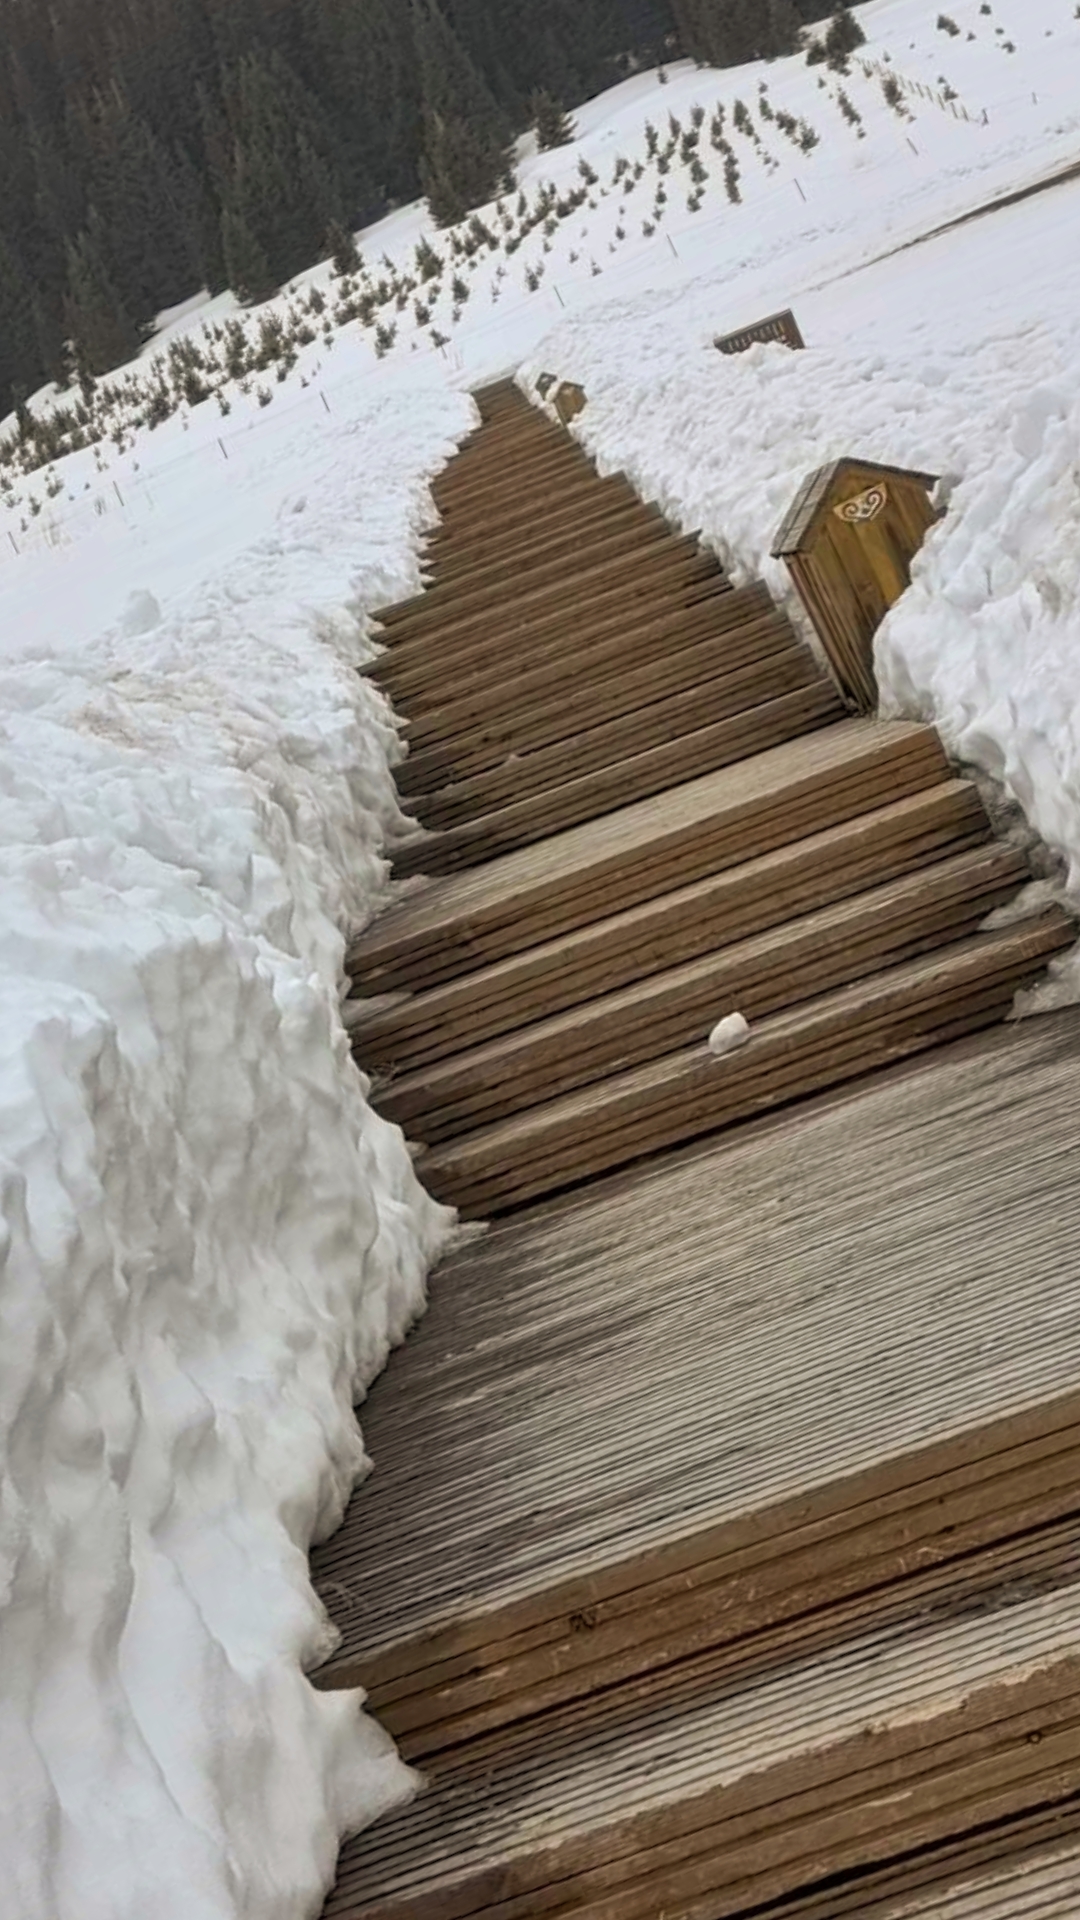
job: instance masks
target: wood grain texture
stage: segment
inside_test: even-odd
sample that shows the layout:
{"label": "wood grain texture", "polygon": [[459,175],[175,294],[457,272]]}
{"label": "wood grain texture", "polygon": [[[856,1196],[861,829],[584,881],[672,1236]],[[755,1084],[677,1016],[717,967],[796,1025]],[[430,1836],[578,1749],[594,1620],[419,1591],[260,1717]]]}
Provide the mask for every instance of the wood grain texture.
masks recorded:
{"label": "wood grain texture", "polygon": [[661,1702],[625,1701],[615,1694],[586,1713],[572,1708],[461,1750],[432,1769],[430,1787],[413,1806],[346,1850],[328,1912],[397,1920],[488,1914],[506,1920],[559,1911],[602,1920],[646,1920],[660,1912],[738,1914],[833,1871],[860,1869],[961,1832],[982,1820],[1011,1815],[1080,1789],[1080,1588],[1072,1586],[996,1614],[881,1630],[757,1680],[715,1682],[690,1666]]}
{"label": "wood grain texture", "polygon": [[912,1465],[923,1448],[957,1444],[1000,1418],[1058,1422],[1058,1400],[1080,1390],[1080,1310],[1071,1251],[1080,1219],[1080,1018],[1067,1014],[1001,1029],[850,1091],[508,1220],[456,1254],[434,1282],[428,1316],[371,1395],[363,1424],[381,1471],[356,1495],[345,1526],[314,1560],[320,1588],[345,1636],[336,1664],[366,1660],[368,1677],[458,1652],[701,1564],[726,1550],[783,1534],[799,1510],[809,1521],[929,1477],[954,1456]]}
{"label": "wood grain texture", "polygon": [[[428,877],[356,942],[349,1022],[379,1108],[418,1137],[421,1176],[466,1212],[506,1215],[455,1249],[433,1281],[430,1315],[372,1393],[363,1421],[377,1468],[313,1567],[341,1646],[312,1679],[323,1690],[357,1686],[429,1777],[417,1804],[345,1849],[326,1920],[823,1920],[1011,1914],[1021,1868],[1039,1856],[1037,1920],[1073,1893],[1065,1838],[1080,1841],[1080,1314],[1074,1252],[1080,1220],[1080,1014],[1003,1027],[1012,998],[1075,933],[1058,907],[983,926],[1027,872],[925,727],[851,720],[760,584],[736,588],[690,533],[675,531],[505,383],[477,397],[482,424],[434,488],[442,519],[424,556],[429,591],[384,616],[373,676],[406,718],[411,750],[401,785],[422,824],[398,870]],[[892,546],[845,523],[829,550],[854,550],[865,606],[901,580]],[[704,1036],[732,1010],[750,1018],[748,1044],[717,1060]]]}

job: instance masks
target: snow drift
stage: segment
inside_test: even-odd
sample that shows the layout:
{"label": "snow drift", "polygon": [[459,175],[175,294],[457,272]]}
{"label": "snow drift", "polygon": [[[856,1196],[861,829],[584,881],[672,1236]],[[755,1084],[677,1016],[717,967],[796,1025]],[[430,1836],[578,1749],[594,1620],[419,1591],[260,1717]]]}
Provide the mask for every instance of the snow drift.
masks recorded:
{"label": "snow drift", "polygon": [[[0,1912],[120,1920],[148,1910],[163,1920],[275,1920],[317,1909],[342,1834],[411,1790],[411,1776],[353,1696],[316,1694],[301,1668],[329,1648],[307,1574],[306,1546],[334,1525],[365,1460],[351,1405],[422,1304],[425,1272],[451,1221],[418,1187],[401,1135],[372,1115],[338,1015],[343,929],[371,913],[385,885],[382,843],[399,825],[389,770],[397,739],[385,707],[356,675],[364,607],[416,586],[415,538],[432,510],[425,483],[471,420],[466,398],[438,391],[367,401],[336,425],[284,422],[230,467],[227,491],[184,469],[172,504],[190,554],[213,550],[210,575],[172,591],[166,555],[147,549],[110,628],[94,634],[94,610],[120,578],[104,532],[67,575],[52,555],[50,615],[6,628],[0,743],[2,1273],[0,1277],[0,1568]],[[303,503],[287,489],[302,470]]]}

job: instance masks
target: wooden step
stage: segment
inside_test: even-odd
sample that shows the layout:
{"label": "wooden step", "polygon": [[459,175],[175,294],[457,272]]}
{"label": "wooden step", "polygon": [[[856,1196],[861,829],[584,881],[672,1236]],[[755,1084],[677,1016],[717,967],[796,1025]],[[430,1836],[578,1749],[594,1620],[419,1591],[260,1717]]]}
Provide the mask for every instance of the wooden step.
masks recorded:
{"label": "wooden step", "polygon": [[1030,921],[962,941],[761,1021],[739,1052],[717,1061],[701,1043],[488,1126],[419,1155],[418,1172],[430,1191],[472,1218],[484,1216],[784,1104],[1005,1018],[1016,992],[1035,978],[1053,954],[1072,944],[1075,932],[1069,918],[1056,907]]}
{"label": "wooden step", "polygon": [[[534,771],[526,761],[513,770],[524,797],[495,811],[479,813],[444,831],[403,841],[394,851],[394,872],[399,877],[416,873],[443,875],[491,861],[581,823],[593,821],[699,775],[704,775],[841,720],[845,710],[832,684],[815,677],[807,684],[689,732],[679,732],[695,718],[683,697],[658,707],[650,718],[661,740],[624,760],[605,761],[603,752],[616,752],[621,736],[627,745],[636,729],[616,723],[596,751],[594,769],[556,783],[558,755],[548,755]],[[713,703],[702,696],[697,715],[703,718]]]}
{"label": "wooden step", "polygon": [[620,615],[628,628],[646,614],[688,606],[726,590],[710,556],[692,553],[673,556],[660,549],[642,556],[631,576],[618,569],[614,578],[600,575],[587,590],[512,608],[494,633],[490,619],[468,620],[444,635],[445,644],[433,645],[429,638],[398,644],[383,654],[366,670],[395,697],[403,700],[410,717],[417,706],[444,706],[450,689],[465,685],[466,676],[476,672],[497,673],[498,653],[493,651],[493,639],[508,652],[512,647],[522,660],[540,644],[555,639],[562,648],[576,629],[586,643],[600,625]]}
{"label": "wooden step", "polygon": [[452,1253],[433,1285],[428,1315],[364,1405],[365,1437],[380,1470],[355,1493],[344,1527],[315,1555],[315,1578],[343,1639],[319,1684],[366,1687],[414,1753],[720,1645],[751,1664],[763,1635],[934,1569],[1077,1513],[1075,1451],[1080,1440],[1080,1310],[1072,1249],[1080,1223],[1080,1018],[1073,1012],[1001,1028],[815,1102],[504,1220]]}
{"label": "wooden step", "polygon": [[[685,567],[702,564],[705,558],[696,535],[675,538],[660,524],[653,533],[635,535],[632,552],[623,551],[626,541],[614,542],[615,553],[603,549],[583,556],[583,565],[569,574],[562,568],[553,579],[546,576],[535,586],[526,581],[521,593],[514,591],[512,577],[457,598],[451,607],[436,603],[436,590],[423,597],[423,603],[394,627],[391,660],[397,665],[424,655],[434,636],[440,649],[452,650],[455,637],[473,629],[479,621],[491,622],[493,608],[517,625],[538,617],[554,605],[563,605],[581,595],[583,601],[597,596],[607,587],[626,586],[669,570],[678,578]],[[720,571],[713,559],[712,571]]]}
{"label": "wooden step", "polygon": [[[921,1872],[915,1860],[910,1863],[901,1883],[895,1874],[889,1883],[863,1887],[860,1911],[865,1920],[1072,1920],[1080,1911],[1080,1808],[1069,1798],[1053,1802],[1041,1817],[1007,1823],[1010,1831],[994,1828],[948,1850],[946,1857],[926,1862]],[[1030,1843],[1037,1829],[1043,1829],[1037,1844]],[[804,1920],[801,1907],[792,1920]]]}
{"label": "wooden step", "polygon": [[567,671],[576,650],[586,668],[595,650],[622,631],[629,649],[636,649],[645,630],[655,630],[658,621],[693,618],[706,609],[721,616],[732,591],[728,581],[705,564],[694,562],[674,579],[640,580],[630,596],[622,583],[569,610],[561,607],[514,633],[512,647],[501,632],[494,650],[491,629],[481,629],[455,648],[453,662],[444,662],[441,674],[434,655],[414,661],[406,672],[395,671],[390,653],[382,655],[365,671],[382,683],[393,682],[392,690],[412,734],[429,715],[442,714],[451,700],[481,696],[485,689],[492,691],[492,712],[501,704],[500,688],[521,682],[523,675],[544,669]]}
{"label": "wooden step", "polygon": [[524,492],[519,488],[508,488],[504,481],[501,497],[482,493],[474,502],[447,496],[437,504],[442,517],[437,531],[440,541],[463,545],[478,537],[487,540],[497,535],[508,543],[546,517],[575,510],[589,511],[608,494],[613,499],[636,498],[622,474],[601,477],[585,462],[568,477],[561,477],[556,485],[546,480],[537,487]]}
{"label": "wooden step", "polygon": [[344,1851],[327,1920],[436,1920],[436,1915],[528,1920],[555,1913],[591,1920],[656,1920],[657,1914],[742,1916],[833,1875],[865,1870],[1080,1791],[1080,1591],[1070,1588],[985,1616],[871,1633],[819,1659],[790,1665],[752,1685],[709,1680],[707,1664],[692,1664],[660,1701],[613,1698],[586,1711],[572,1709],[459,1752],[432,1771],[427,1793]]}
{"label": "wooden step", "polygon": [[1011,1817],[995,1820],[932,1846],[914,1849],[883,1866],[875,1865],[824,1881],[756,1908],[754,1920],[880,1920],[1051,1920],[1071,1920],[1076,1907],[1069,1899],[1080,1842],[1080,1796],[1065,1795]]}
{"label": "wooden step", "polygon": [[412,1074],[396,1077],[378,1094],[379,1111],[431,1145],[705,1039],[719,1018],[738,1011],[754,1022],[932,949],[974,934],[987,913],[1012,896],[1028,876],[1026,862],[1016,850],[994,843],[861,893],[623,989],[590,1000],[568,1012],[463,1051]]}
{"label": "wooden step", "polygon": [[569,441],[553,441],[543,448],[524,448],[517,460],[486,463],[467,477],[456,473],[441,485],[436,480],[431,489],[437,508],[449,518],[454,514],[471,513],[490,505],[497,516],[529,499],[541,503],[580,478],[592,483],[596,472],[580,449]]}
{"label": "wooden step", "polygon": [[[769,696],[768,677],[781,658],[795,652],[810,660],[779,612],[730,622],[728,593],[675,612],[660,621],[646,619],[626,637],[622,671],[612,659],[613,643],[605,640],[584,651],[577,675],[568,659],[557,659],[521,677],[533,687],[512,704],[513,678],[489,712],[469,712],[467,701],[458,702],[459,725],[448,727],[444,709],[420,714],[409,722],[409,760],[402,767],[404,793],[423,791],[498,769],[507,759],[573,742],[578,731],[590,731],[643,712],[656,703],[741,676],[763,675],[761,699]],[[577,705],[567,698],[567,684],[572,675]]]}
{"label": "wooden step", "polygon": [[[754,715],[769,705],[809,687],[824,688],[823,709],[834,719],[844,715],[831,686],[826,686],[808,651],[797,644],[733,673],[699,680],[665,697],[657,696],[606,722],[598,720],[543,747],[517,750],[499,766],[441,786],[416,805],[415,812],[427,829],[441,832],[518,805],[533,795],[577,781],[679,742],[686,742],[686,759],[673,761],[674,782],[720,763],[707,757],[695,765],[693,742],[702,738],[703,730],[740,717],[745,723],[747,740],[753,739]],[[633,798],[649,790],[638,786]]]}
{"label": "wooden step", "polygon": [[[676,692],[764,662],[795,644],[790,621],[766,600],[730,589],[700,600],[691,608],[676,607],[629,627],[616,617],[598,639],[576,647],[568,634],[534,665],[513,662],[508,671],[475,677],[454,701],[415,716],[408,722],[409,756],[397,776],[404,792],[423,790],[424,778],[451,765],[461,768],[461,778],[499,764],[510,752],[542,747],[573,734],[585,718],[596,726]],[[568,680],[574,686],[575,702],[567,700]]]}
{"label": "wooden step", "polygon": [[[709,1651],[709,1672],[747,1679],[792,1660],[811,1658],[870,1630],[985,1604],[987,1593],[1007,1587],[1021,1595],[1076,1581],[1080,1567],[1080,1529],[1072,1490],[1080,1457],[1080,1430],[1056,1452],[1039,1440],[997,1462],[981,1457],[977,1466],[896,1490],[882,1515],[848,1508],[830,1524],[770,1544],[772,1551],[729,1555],[665,1580],[649,1580],[646,1563],[617,1569],[627,1588],[605,1602],[591,1592],[579,1607],[500,1638],[494,1618],[482,1622],[490,1640],[434,1661],[431,1647],[395,1647],[382,1676],[378,1662],[351,1667],[339,1661],[311,1676],[322,1691],[364,1686],[370,1707],[410,1761],[423,1762],[502,1728],[618,1687],[662,1696],[674,1668]],[[420,1664],[405,1673],[400,1664],[410,1656]]]}
{"label": "wooden step", "polygon": [[511,547],[497,560],[485,562],[454,577],[437,576],[422,595],[391,610],[382,617],[387,639],[396,644],[399,634],[440,629],[443,618],[454,619],[464,610],[479,611],[499,606],[508,596],[517,602],[539,592],[547,584],[570,577],[586,581],[597,568],[623,555],[629,560],[657,543],[675,543],[675,538],[659,513],[644,520],[595,527],[587,541],[576,541],[569,556],[560,548],[552,555],[543,550],[530,557]]}
{"label": "wooden step", "polygon": [[535,577],[541,568],[553,569],[558,562],[569,568],[579,568],[604,545],[620,540],[632,551],[634,535],[645,541],[662,529],[669,539],[673,535],[657,509],[638,503],[600,503],[586,516],[579,511],[562,524],[533,523],[529,539],[518,537],[511,545],[503,539],[486,546],[460,540],[438,553],[424,555],[423,567],[430,578],[430,593],[440,595],[444,606],[452,603],[454,597],[483,586],[487,581],[500,581],[511,596],[520,590],[526,576]]}
{"label": "wooden step", "polygon": [[[581,503],[553,503],[548,509],[528,521],[514,537],[513,548],[525,553],[541,550],[557,541],[588,538],[594,529],[607,523],[648,524],[660,509],[641,500],[624,480],[597,480],[591,500]],[[434,566],[440,579],[453,577],[483,561],[503,556],[508,547],[507,532],[476,527],[468,536],[443,524],[429,534],[425,550],[425,567]]]}
{"label": "wooden step", "polygon": [[990,839],[989,824],[973,785],[953,779],[739,865],[424,992],[392,996],[389,1005],[348,1002],[356,1052],[365,1066],[404,1072],[653,975],[878,884],[883,884]]}
{"label": "wooden step", "polygon": [[369,994],[434,984],[657,897],[946,780],[949,769],[934,731],[915,724],[852,720],[810,734],[512,854],[474,871],[435,882],[379,918],[352,950],[350,969]]}

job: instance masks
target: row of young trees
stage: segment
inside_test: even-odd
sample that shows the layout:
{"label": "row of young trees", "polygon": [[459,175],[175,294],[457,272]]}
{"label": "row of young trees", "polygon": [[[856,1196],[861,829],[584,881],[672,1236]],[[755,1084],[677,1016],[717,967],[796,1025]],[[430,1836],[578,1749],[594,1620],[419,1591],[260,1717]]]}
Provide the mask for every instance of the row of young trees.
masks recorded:
{"label": "row of young trees", "polygon": [[440,224],[496,194],[506,177],[509,140],[535,115],[538,89],[550,120],[636,63],[682,51],[715,64],[788,50],[801,22],[830,12],[836,0],[441,0],[49,0],[0,1],[0,415],[47,377],[89,379],[133,356],[154,313],[206,286],[260,299],[319,255],[331,227],[357,225],[424,191]]}

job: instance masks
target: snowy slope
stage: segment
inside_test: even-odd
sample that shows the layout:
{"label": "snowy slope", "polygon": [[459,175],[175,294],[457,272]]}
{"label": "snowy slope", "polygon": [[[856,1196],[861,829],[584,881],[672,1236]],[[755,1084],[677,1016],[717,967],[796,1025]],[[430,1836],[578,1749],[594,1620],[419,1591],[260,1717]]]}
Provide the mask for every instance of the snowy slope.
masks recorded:
{"label": "snowy slope", "polygon": [[0,752],[1,994],[0,1125],[5,1232],[0,1304],[0,1425],[6,1470],[0,1495],[0,1911],[6,1916],[293,1916],[317,1904],[341,1833],[410,1787],[407,1772],[351,1699],[313,1693],[301,1667],[327,1648],[304,1557],[312,1535],[332,1528],[364,1459],[350,1405],[422,1304],[424,1273],[449,1220],[418,1188],[401,1137],[368,1109],[337,1013],[343,930],[369,915],[384,883],[383,840],[398,818],[387,766],[396,742],[387,713],[354,674],[363,609],[416,586],[411,547],[431,511],[425,482],[469,423],[470,402],[441,388],[397,394],[390,387],[320,421],[294,412],[231,460],[227,487],[215,487],[197,458],[160,477],[153,540],[108,521],[78,545],[28,557],[5,583]]}
{"label": "snowy slope", "polygon": [[[935,718],[956,750],[1003,781],[1080,884],[1076,643],[1080,556],[1079,183],[910,247],[905,244],[994,197],[1080,161],[1080,26],[1071,0],[945,0],[959,33],[937,29],[938,4],[877,0],[859,10],[871,41],[844,81],[795,60],[738,71],[641,76],[581,111],[573,147],[520,159],[518,200],[484,215],[497,243],[456,259],[416,207],[361,237],[370,286],[388,291],[367,325],[332,318],[341,287],[319,266],[268,310],[288,317],[319,291],[329,307],[282,382],[269,370],[147,429],[134,424],[156,354],[233,316],[230,298],[174,312],[125,385],[114,439],[10,480],[0,505],[0,986],[4,1007],[0,1108],[5,1230],[0,1309],[0,1913],[24,1920],[297,1920],[317,1910],[339,1836],[410,1785],[352,1699],[315,1695],[301,1674],[323,1645],[303,1549],[333,1521],[364,1458],[348,1406],[422,1303],[423,1275],[449,1224],[417,1187],[401,1135],[374,1118],[349,1059],[337,1003],[344,936],[386,898],[385,844],[400,827],[388,771],[399,749],[392,717],[352,669],[367,644],[367,613],[418,586],[417,541],[432,512],[426,484],[474,419],[464,387],[515,368],[581,379],[590,402],[575,428],[605,466],[622,466],[738,568],[787,587],[767,551],[807,469],[842,451],[940,471],[951,504],[878,644],[889,706]],[[721,359],[711,336],[790,302],[811,346]],[[424,232],[447,259],[438,283],[402,294]],[[739,169],[734,203],[711,131],[718,109]],[[681,150],[698,105],[703,186]],[[902,77],[901,114],[885,103],[880,67]],[[663,170],[672,112],[683,129]],[[397,327],[380,357],[375,327]]]}

